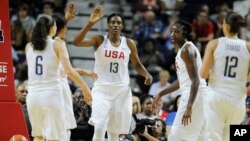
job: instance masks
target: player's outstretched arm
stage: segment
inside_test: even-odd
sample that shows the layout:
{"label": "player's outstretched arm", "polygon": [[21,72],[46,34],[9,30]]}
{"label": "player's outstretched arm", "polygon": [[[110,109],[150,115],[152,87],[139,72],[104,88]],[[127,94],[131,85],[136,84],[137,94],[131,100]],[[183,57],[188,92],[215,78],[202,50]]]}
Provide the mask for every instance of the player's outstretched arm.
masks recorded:
{"label": "player's outstretched arm", "polygon": [[82,80],[80,76],[72,66],[70,62],[69,57],[66,46],[65,42],[54,42],[54,44],[53,46],[56,53],[62,65],[66,75],[67,75],[76,83],[82,88],[84,96],[84,100],[89,104],[91,103],[92,99],[92,98],[89,87],[87,85],[84,80]]}
{"label": "player's outstretched arm", "polygon": [[150,85],[152,82],[152,77],[146,69],[142,64],[139,59],[137,51],[137,48],[135,44],[131,39],[127,39],[127,44],[129,47],[131,51],[130,59],[135,69],[141,76],[145,77],[145,81],[144,84],[146,85]]}
{"label": "player's outstretched arm", "polygon": [[98,47],[98,46],[100,42],[99,40],[103,39],[99,36],[101,35],[95,35],[91,37],[89,38],[91,39],[86,39],[84,40],[85,37],[87,33],[93,25],[99,21],[101,18],[102,20],[103,14],[103,8],[100,6],[99,6],[95,8],[91,14],[88,22],[86,26],[81,29],[81,30],[74,39],[73,42],[74,45],[78,47],[89,47],[91,46]]}
{"label": "player's outstretched arm", "polygon": [[85,69],[79,68],[75,68],[75,69],[80,75],[84,75],[90,77],[94,80],[97,80],[98,79],[98,75],[95,73]]}
{"label": "player's outstretched arm", "polygon": [[153,103],[153,109],[157,109],[157,106],[162,96],[169,94],[179,89],[179,83],[178,79],[176,80],[168,87],[159,92],[160,93],[156,95]]}

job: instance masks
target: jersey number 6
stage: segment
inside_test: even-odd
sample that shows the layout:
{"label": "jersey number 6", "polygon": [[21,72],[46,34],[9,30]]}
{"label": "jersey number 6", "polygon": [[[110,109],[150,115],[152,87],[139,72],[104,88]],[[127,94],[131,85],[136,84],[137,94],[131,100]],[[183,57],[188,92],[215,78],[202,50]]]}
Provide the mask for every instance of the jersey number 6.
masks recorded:
{"label": "jersey number 6", "polygon": [[42,75],[43,73],[43,68],[42,64],[39,63],[43,60],[43,57],[41,56],[37,56],[36,59],[35,72],[37,75]]}

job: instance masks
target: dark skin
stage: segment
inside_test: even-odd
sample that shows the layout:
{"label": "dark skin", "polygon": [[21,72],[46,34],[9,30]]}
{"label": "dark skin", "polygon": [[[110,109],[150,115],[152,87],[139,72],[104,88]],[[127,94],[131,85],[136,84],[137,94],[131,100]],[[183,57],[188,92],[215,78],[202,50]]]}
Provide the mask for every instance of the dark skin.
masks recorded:
{"label": "dark skin", "polygon": [[[93,10],[93,11],[90,16],[88,24],[84,27],[82,29],[78,35],[75,38],[73,42],[76,46],[89,47],[93,46],[95,50],[101,45],[105,38],[101,35],[94,35],[88,39],[84,39],[87,33],[93,25],[99,21],[103,16],[103,9],[100,5]],[[137,52],[137,48],[135,44],[132,40],[127,38],[127,44],[131,51],[130,58],[130,60],[134,67],[137,72],[144,77],[145,77],[145,81],[144,84],[149,86],[152,82],[152,77],[145,68],[140,61]],[[123,23],[121,17],[117,16],[113,16],[110,20],[108,24],[108,29],[109,29],[108,33],[108,37],[111,43],[114,47],[119,47],[121,42],[120,38],[121,32],[123,28]]]}
{"label": "dark skin", "polygon": [[[188,40],[185,38],[187,37],[183,36],[183,30],[182,25],[178,24],[174,24],[171,30],[171,37],[172,41],[179,50],[182,46],[181,55],[181,57],[185,64],[189,77],[191,81],[191,85],[190,94],[188,102],[185,113],[184,114],[182,120],[182,124],[185,126],[191,123],[192,107],[196,97],[198,90],[200,82],[199,80],[198,69],[196,62],[196,56],[197,56],[196,52],[194,48],[192,48],[190,44],[186,44],[184,43]],[[155,105],[158,103],[161,97],[177,90],[178,88],[179,90],[179,84],[178,79],[172,83],[172,85],[167,88],[163,90],[156,96],[154,104]]]}

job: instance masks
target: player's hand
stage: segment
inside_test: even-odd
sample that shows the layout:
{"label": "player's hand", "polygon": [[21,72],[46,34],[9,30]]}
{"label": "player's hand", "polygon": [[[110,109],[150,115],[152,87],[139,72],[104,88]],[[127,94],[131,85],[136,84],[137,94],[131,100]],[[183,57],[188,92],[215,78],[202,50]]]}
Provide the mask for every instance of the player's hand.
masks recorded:
{"label": "player's hand", "polygon": [[187,107],[187,108],[182,118],[182,125],[187,126],[190,122],[191,124],[192,107]]}
{"label": "player's hand", "polygon": [[149,73],[145,78],[144,84],[146,85],[150,85],[152,83],[153,79],[151,75]]}
{"label": "player's hand", "polygon": [[160,103],[161,98],[160,94],[156,94],[153,102],[153,111],[156,111],[158,106],[159,101]]}
{"label": "player's hand", "polygon": [[84,89],[82,89],[84,93],[84,102],[85,100],[86,104],[91,105],[92,103],[92,96],[90,90],[84,91]]}
{"label": "player's hand", "polygon": [[102,20],[103,14],[103,10],[102,6],[97,6],[99,7],[96,7],[93,11],[90,16],[89,21],[90,24],[94,24],[100,20],[101,18]]}
{"label": "player's hand", "polygon": [[85,75],[90,77],[94,80],[97,80],[98,79],[98,75],[96,73],[89,71],[85,70]]}
{"label": "player's hand", "polygon": [[71,1],[69,1],[66,6],[65,13],[65,18],[68,22],[69,21],[76,17],[78,14],[79,13],[75,12],[75,4],[76,6],[75,2]]}

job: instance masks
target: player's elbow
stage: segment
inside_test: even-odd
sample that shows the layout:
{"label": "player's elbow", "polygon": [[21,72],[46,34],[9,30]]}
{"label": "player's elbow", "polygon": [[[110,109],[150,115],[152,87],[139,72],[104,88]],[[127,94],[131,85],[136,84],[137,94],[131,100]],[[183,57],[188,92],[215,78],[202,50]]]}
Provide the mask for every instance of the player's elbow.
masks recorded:
{"label": "player's elbow", "polygon": [[72,76],[73,74],[74,69],[73,68],[69,68],[65,70],[64,73],[68,76]]}
{"label": "player's elbow", "polygon": [[81,41],[77,40],[76,38],[75,40],[74,38],[73,43],[76,47],[80,47],[81,45]]}

